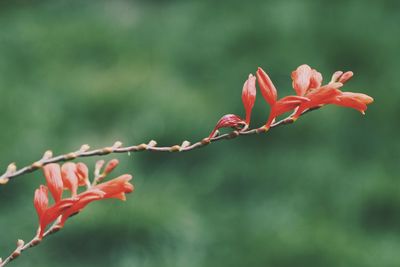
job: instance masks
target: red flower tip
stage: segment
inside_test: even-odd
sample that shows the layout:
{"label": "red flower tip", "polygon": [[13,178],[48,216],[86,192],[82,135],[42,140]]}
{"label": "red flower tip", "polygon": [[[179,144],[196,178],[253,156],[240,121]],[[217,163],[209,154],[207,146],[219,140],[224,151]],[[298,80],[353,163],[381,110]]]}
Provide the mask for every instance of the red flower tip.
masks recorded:
{"label": "red flower tip", "polygon": [[118,159],[113,159],[109,161],[106,166],[104,170],[104,174],[106,174],[106,175],[110,173],[117,167],[119,163]]}
{"label": "red flower tip", "polygon": [[352,78],[354,74],[353,73],[352,71],[348,71],[346,72],[342,75],[341,76],[339,79],[339,82],[344,84],[345,83]]}
{"label": "red flower tip", "polygon": [[304,64],[300,66],[296,69],[296,70],[292,72],[291,76],[292,80],[293,80],[292,85],[296,92],[298,96],[304,96],[307,92],[309,90],[313,88],[317,88],[321,86],[322,80],[322,74],[317,71],[309,66],[305,64]]}
{"label": "red flower tip", "polygon": [[256,77],[251,74],[250,73],[248,78],[245,82],[243,86],[242,95],[242,100],[245,110],[246,116],[246,120],[245,120],[247,124],[250,124],[251,115],[252,109],[253,109],[256,97],[256,87],[255,85],[256,81]]}
{"label": "red flower tip", "polygon": [[132,184],[128,182],[132,179],[132,176],[127,174],[118,177],[109,181],[99,184],[92,189],[95,190],[99,190],[105,193],[104,198],[116,198],[121,200],[125,200],[125,194],[133,192],[134,188]]}
{"label": "red flower tip", "polygon": [[61,174],[60,165],[59,164],[51,163],[52,164],[45,165],[43,168],[43,172],[46,179],[47,185],[55,201],[55,202],[59,202],[61,198],[63,190],[63,183]]}
{"label": "red flower tip", "polygon": [[77,195],[78,183],[77,168],[76,164],[71,162],[68,162],[63,164],[61,168],[61,172],[63,183],[65,188],[71,190],[72,197],[73,196]]}
{"label": "red flower tip", "polygon": [[277,99],[277,91],[274,85],[271,80],[267,74],[263,69],[259,67],[256,73],[257,77],[257,81],[259,85],[262,94],[267,103],[272,106],[276,101]]}
{"label": "red flower tip", "polygon": [[357,110],[364,114],[367,109],[367,105],[372,103],[373,102],[373,98],[365,94],[360,93],[344,92],[331,102],[333,103],[333,104],[346,107],[349,107]]}
{"label": "red flower tip", "polygon": [[88,168],[84,163],[79,162],[79,163],[76,164],[76,172],[78,179],[78,185],[81,186],[86,186],[90,185],[89,179]]}
{"label": "red flower tip", "polygon": [[245,121],[238,116],[233,114],[226,114],[228,115],[224,115],[217,123],[215,127],[211,133],[210,132],[209,138],[212,138],[217,130],[221,128],[231,127],[232,128],[236,129],[240,129],[247,126],[245,125],[247,125]]}
{"label": "red flower tip", "polygon": [[41,184],[39,188],[35,190],[34,199],[34,206],[37,212],[39,219],[39,221],[41,217],[48,207],[48,202],[49,204],[48,197],[48,189],[46,186],[42,185]]}

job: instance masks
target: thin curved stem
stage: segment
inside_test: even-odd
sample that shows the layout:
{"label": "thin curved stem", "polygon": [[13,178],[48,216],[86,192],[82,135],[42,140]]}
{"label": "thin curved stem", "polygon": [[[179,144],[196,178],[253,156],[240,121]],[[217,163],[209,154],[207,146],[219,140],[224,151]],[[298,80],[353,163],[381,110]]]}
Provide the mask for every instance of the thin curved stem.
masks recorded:
{"label": "thin curved stem", "polygon": [[[82,145],[79,150],[61,155],[53,156],[51,151],[46,151],[41,159],[31,164],[17,170],[15,163],[11,163],[4,174],[0,176],[0,185],[5,184],[11,180],[22,175],[33,172],[48,164],[52,163],[63,162],[83,157],[100,156],[115,153],[127,153],[144,151],[163,152],[185,152],[200,148],[215,142],[223,140],[228,140],[240,136],[257,134],[269,131],[263,125],[262,127],[250,129],[237,130],[224,134],[215,136],[211,138],[205,138],[193,144],[187,141],[183,141],[181,145],[163,146],[157,146],[157,142],[153,140],[146,144],[144,143],[132,146],[122,146],[122,143],[118,141],[111,146],[90,150],[89,145]],[[292,123],[295,121],[290,116],[271,125],[270,129],[283,125]]]}
{"label": "thin curved stem", "polygon": [[55,233],[62,229],[57,223],[59,222],[55,222],[43,235],[43,239],[39,239],[36,235],[31,241],[25,244],[23,240],[19,239],[17,242],[17,246],[15,250],[6,258],[2,261],[0,258],[0,267],[3,267],[20,256],[22,252],[23,252],[28,249],[36,246],[41,243],[42,240],[50,235]]}

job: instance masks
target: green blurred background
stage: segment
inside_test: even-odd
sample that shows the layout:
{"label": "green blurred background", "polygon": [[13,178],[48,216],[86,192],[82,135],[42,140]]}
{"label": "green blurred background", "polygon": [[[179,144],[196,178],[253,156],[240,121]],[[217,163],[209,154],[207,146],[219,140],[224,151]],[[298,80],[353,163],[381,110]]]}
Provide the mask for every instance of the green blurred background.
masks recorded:
{"label": "green blurred background", "polygon": [[[131,155],[115,155],[122,163],[116,174],[133,173],[136,190],[125,203],[112,200],[91,204],[85,211],[69,220],[64,230],[27,252],[10,266],[271,266],[275,267],[352,266],[400,266],[400,193],[399,180],[400,148],[399,135],[400,93],[398,83],[400,67],[399,49],[400,1],[211,1],[0,1],[0,166],[3,170],[13,160],[21,167],[40,157],[47,148],[58,154],[74,150],[85,142],[94,147],[110,145],[117,139],[131,145],[155,139],[161,145],[175,144],[185,140],[195,141],[207,135],[221,115],[228,113],[244,114],[240,97],[243,81],[260,66],[267,70],[282,96],[292,93],[290,74],[298,65],[306,63],[322,72],[327,81],[335,70],[353,70],[356,76],[344,89],[370,94],[376,99],[365,117],[353,110],[331,106],[307,115],[291,126],[275,129],[266,135],[247,137],[219,143],[186,154],[167,154],[143,153]],[[37,218],[32,204],[33,192],[43,181],[41,172],[19,178],[0,189],[0,256],[4,257],[13,249],[17,238],[29,240],[37,228]],[[259,125],[267,119],[268,109],[259,93],[252,121]],[[98,158],[84,160],[91,166]]]}

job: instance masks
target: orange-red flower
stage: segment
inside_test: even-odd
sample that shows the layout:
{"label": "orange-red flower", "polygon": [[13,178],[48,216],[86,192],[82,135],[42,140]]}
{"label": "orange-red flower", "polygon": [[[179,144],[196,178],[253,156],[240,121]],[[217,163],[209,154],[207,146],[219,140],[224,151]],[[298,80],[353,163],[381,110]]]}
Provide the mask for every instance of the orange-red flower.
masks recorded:
{"label": "orange-red flower", "polygon": [[266,101],[270,106],[273,106],[277,100],[277,91],[274,85],[271,80],[267,74],[263,69],[259,67],[256,73],[257,77],[257,79],[262,95]]}
{"label": "orange-red flower", "polygon": [[[71,216],[79,212],[90,203],[93,201],[110,198],[115,198],[125,200],[125,194],[133,191],[134,187],[129,181],[133,178],[131,175],[126,174],[119,177],[92,187],[77,195],[78,186],[86,186],[90,183],[87,176],[88,170],[85,164],[81,163],[66,163],[60,168],[59,164],[50,164],[44,167],[44,171],[49,189],[52,193],[54,200],[53,205],[49,207],[48,190],[46,186],[42,185],[35,191],[34,200],[34,205],[39,218],[38,238],[42,238],[48,225],[52,223],[59,218],[58,226],[62,227],[67,219]],[[118,160],[111,160],[104,171],[105,175],[111,172],[118,164]],[[71,190],[71,197],[67,198],[61,199],[60,186],[62,191],[63,180],[65,188]]]}
{"label": "orange-red flower", "polygon": [[341,71],[336,71],[332,76],[331,80],[327,85],[321,86],[322,80],[322,75],[318,72],[307,65],[302,65],[292,72],[293,87],[298,95],[307,97],[310,101],[303,103],[299,107],[295,114],[293,115],[293,119],[297,119],[303,112],[309,109],[320,107],[327,104],[334,104],[336,105],[354,108],[364,114],[365,110],[367,109],[367,105],[373,102],[373,98],[364,94],[345,92],[339,90],[345,83],[353,77],[353,72],[349,71],[344,73]]}
{"label": "orange-red flower", "polygon": [[266,128],[268,129],[274,121],[276,117],[281,115],[294,109],[304,102],[310,101],[306,98],[301,96],[288,96],[277,100],[277,91],[271,80],[266,72],[262,68],[258,68],[257,73],[257,80],[262,94],[264,98],[271,108],[269,117],[265,125]]}
{"label": "orange-red flower", "polygon": [[45,165],[43,168],[43,172],[46,179],[47,185],[55,201],[56,202],[60,201],[61,197],[62,197],[63,187],[63,183],[61,173],[60,165],[55,163],[50,163],[52,164]]}
{"label": "orange-red flower", "polygon": [[242,95],[242,100],[245,110],[246,115],[245,117],[245,121],[248,126],[250,124],[251,116],[252,109],[253,109],[256,97],[256,87],[255,85],[256,81],[256,77],[255,77],[251,74],[250,73],[248,78],[245,82],[243,86]]}

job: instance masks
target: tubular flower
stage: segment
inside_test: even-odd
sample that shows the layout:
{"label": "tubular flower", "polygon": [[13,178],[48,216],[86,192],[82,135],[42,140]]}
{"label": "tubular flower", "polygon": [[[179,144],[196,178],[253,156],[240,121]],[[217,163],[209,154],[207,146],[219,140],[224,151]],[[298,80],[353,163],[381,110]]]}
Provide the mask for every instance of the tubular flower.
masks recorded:
{"label": "tubular flower", "polygon": [[277,91],[271,80],[262,68],[258,68],[257,73],[258,83],[262,94],[264,98],[271,108],[269,117],[265,125],[265,129],[269,129],[272,123],[274,122],[275,118],[281,115],[294,109],[304,102],[310,101],[309,99],[302,96],[288,96],[277,100]]}
{"label": "tubular flower", "polygon": [[309,99],[309,101],[302,103],[291,118],[296,119],[306,110],[320,107],[327,104],[334,104],[336,105],[354,108],[362,113],[367,109],[367,105],[373,102],[374,99],[364,94],[345,92],[339,90],[345,83],[353,77],[353,72],[349,71],[344,73],[341,71],[336,71],[332,76],[331,80],[327,85],[321,86],[322,82],[322,75],[318,72],[307,65],[302,65],[292,72],[293,87],[298,96],[303,96]]}
{"label": "tubular flower", "polygon": [[37,212],[39,219],[39,221],[41,217],[48,207],[49,202],[48,199],[48,189],[46,186],[42,185],[41,184],[39,188],[35,190],[34,199],[34,206]]}
{"label": "tubular flower", "polygon": [[263,96],[266,101],[270,106],[274,105],[277,100],[277,91],[274,85],[269,77],[262,68],[259,67],[256,73],[257,77],[258,85],[259,83],[260,90]]}
{"label": "tubular flower", "polygon": [[251,116],[252,109],[253,109],[256,97],[256,87],[255,85],[256,81],[256,77],[251,74],[250,74],[248,78],[245,82],[243,86],[242,95],[242,101],[245,109],[246,117],[245,121],[248,126],[250,124]]}
{"label": "tubular flower", "polygon": [[238,116],[233,114],[226,114],[228,115],[224,115],[217,123],[217,124],[211,133],[210,132],[209,138],[212,138],[215,134],[218,129],[223,128],[230,127],[236,129],[240,129],[247,126],[245,125],[247,125],[245,121]]}
{"label": "tubular flower", "polygon": [[59,164],[51,163],[52,164],[45,165],[43,168],[43,172],[46,179],[47,185],[55,201],[56,202],[60,201],[62,195],[63,189],[63,181],[62,181],[60,165]]}
{"label": "tubular flower", "polygon": [[128,182],[132,179],[132,176],[127,174],[126,174],[114,179],[97,185],[92,189],[101,191],[105,193],[104,198],[116,198],[125,201],[126,199],[125,194],[127,193],[131,193],[134,189],[133,185]]}
{"label": "tubular flower", "polygon": [[[35,192],[34,199],[34,205],[39,218],[38,239],[42,238],[48,225],[59,219],[58,226],[63,227],[67,219],[71,216],[79,212],[90,203],[93,201],[110,198],[115,198],[125,200],[126,198],[125,194],[134,191],[133,185],[129,182],[133,176],[126,174],[118,177],[109,181],[94,186],[77,195],[78,186],[86,186],[90,182],[87,175],[89,171],[84,163],[66,163],[61,167],[57,164],[48,164],[45,173],[46,179],[49,189],[54,183],[59,180],[63,181],[66,188],[71,190],[71,197],[67,198],[61,199],[62,192],[52,193],[54,200],[54,204],[49,207],[48,192],[48,188],[42,184]],[[105,175],[109,174],[118,164],[118,160],[111,160],[105,173]]]}

